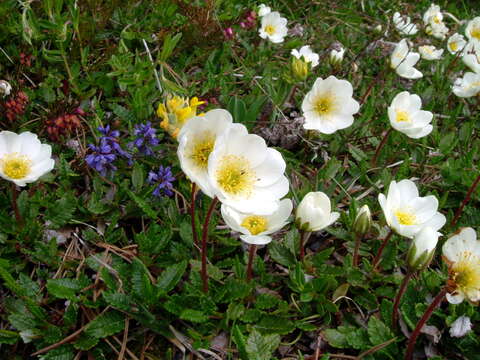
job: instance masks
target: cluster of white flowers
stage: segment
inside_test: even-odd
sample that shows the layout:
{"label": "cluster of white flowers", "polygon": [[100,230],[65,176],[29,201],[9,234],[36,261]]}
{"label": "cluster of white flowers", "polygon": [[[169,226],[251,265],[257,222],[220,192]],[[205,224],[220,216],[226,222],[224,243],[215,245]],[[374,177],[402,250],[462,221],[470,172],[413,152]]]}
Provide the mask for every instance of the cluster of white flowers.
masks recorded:
{"label": "cluster of white flowers", "polygon": [[406,17],[402,16],[399,12],[395,12],[393,16],[393,22],[396,28],[399,32],[400,33],[404,35],[413,35],[417,33],[418,29],[416,25],[412,23],[411,22],[410,17],[406,16]]}

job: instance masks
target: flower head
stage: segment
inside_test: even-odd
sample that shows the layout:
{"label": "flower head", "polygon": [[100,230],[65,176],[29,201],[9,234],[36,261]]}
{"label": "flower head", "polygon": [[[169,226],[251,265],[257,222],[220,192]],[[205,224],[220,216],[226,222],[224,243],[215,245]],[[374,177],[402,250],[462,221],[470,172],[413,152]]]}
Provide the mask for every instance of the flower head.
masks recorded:
{"label": "flower head", "polygon": [[156,186],[153,192],[153,196],[160,197],[164,195],[169,196],[173,196],[173,187],[172,182],[175,181],[175,177],[172,174],[170,167],[166,167],[160,166],[158,172],[150,171],[148,177],[148,182],[151,184]]}
{"label": "flower head", "polygon": [[448,32],[448,28],[446,26],[443,21],[443,15],[439,6],[435,4],[432,4],[423,16],[423,20],[426,26],[425,30],[427,34],[439,39],[443,40]]}
{"label": "flower head", "polygon": [[407,254],[407,263],[411,271],[418,271],[427,267],[430,263],[434,255],[436,246],[438,242],[438,238],[442,235],[428,226],[425,226],[415,235],[412,242]]}
{"label": "flower head", "polygon": [[295,216],[296,218],[296,223],[298,228],[308,232],[319,231],[327,227],[336,221],[340,215],[338,212],[331,212],[331,205],[330,200],[326,194],[322,192],[310,192],[305,196],[297,207]]}
{"label": "flower head", "polygon": [[270,13],[271,13],[271,8],[267,6],[264,4],[260,4],[258,8],[258,16],[262,17]]}
{"label": "flower head", "polygon": [[398,234],[412,239],[422,228],[428,226],[437,231],[445,224],[446,220],[445,216],[438,212],[438,201],[436,197],[432,195],[424,197],[420,197],[416,185],[411,180],[405,179],[399,182],[393,181],[390,184],[387,196],[383,194],[379,194],[378,199],[382,209],[388,225]]}
{"label": "flower head", "polygon": [[214,194],[222,203],[231,207],[238,211],[246,213],[254,213],[260,215],[268,215],[276,211],[279,205],[278,201],[288,193],[290,183],[284,174],[286,164],[281,154],[276,150],[267,146],[263,138],[257,135],[249,134],[246,128],[240,124],[233,124],[216,141],[208,160],[208,175],[210,184]]}
{"label": "flower head", "polygon": [[165,103],[160,103],[157,110],[157,115],[162,119],[160,126],[172,136],[176,139],[181,129],[188,120],[196,116],[197,107],[205,102],[199,100],[196,96],[190,99],[177,96],[169,96]]}
{"label": "flower head", "polygon": [[432,22],[435,23],[440,23],[443,19],[443,15],[441,12],[440,6],[436,5],[436,4],[432,3],[423,16],[423,20],[426,26]]}
{"label": "flower head", "polygon": [[475,42],[479,42],[480,44],[480,17],[475,17],[475,18],[469,21],[465,29],[465,34],[467,38]]}
{"label": "flower head", "polygon": [[408,137],[416,139],[426,136],[431,133],[433,127],[430,123],[433,117],[432,112],[421,110],[421,100],[419,96],[414,94],[410,94],[407,90],[396,95],[388,109],[388,114],[391,126],[396,130],[406,134]]}
{"label": "flower head", "polygon": [[372,224],[372,219],[370,209],[368,205],[364,205],[358,212],[352,227],[354,232],[359,235],[363,236],[369,231]]}
{"label": "flower head", "polygon": [[261,38],[266,39],[268,38],[271,42],[276,43],[280,43],[284,41],[284,37],[288,34],[287,23],[287,19],[280,16],[280,12],[270,12],[262,17],[261,26],[259,30],[259,34]]}
{"label": "flower head", "polygon": [[471,41],[467,43],[467,44],[464,48],[464,50],[462,56],[462,60],[470,69],[476,73],[480,73],[480,42],[475,42]]}
{"label": "flower head", "polygon": [[418,31],[417,25],[413,23],[411,23],[410,17],[406,16],[402,16],[399,12],[395,12],[393,16],[393,23],[400,34],[407,35],[413,35],[417,33]]}
{"label": "flower head", "polygon": [[340,80],[333,76],[329,76],[327,79],[317,78],[312,88],[306,95],[302,104],[302,109],[305,119],[304,128],[318,131],[325,134],[331,134],[338,130],[346,128],[352,125],[354,120],[353,115],[359,111],[360,104],[352,98],[353,90],[351,83],[346,80]]}
{"label": "flower head", "polygon": [[107,145],[110,146],[111,150],[118,155],[129,159],[131,158],[131,154],[121,148],[119,141],[120,132],[117,130],[111,130],[110,125],[104,126],[106,127],[99,126],[98,131],[103,135],[100,139],[101,146]]}
{"label": "flower head", "polygon": [[18,134],[8,131],[0,131],[0,175],[1,177],[14,183],[19,186],[24,186],[28,183],[35,182],[38,178],[52,170],[54,166],[54,161],[51,157],[51,146],[47,144],[42,144],[35,133],[25,132]]}
{"label": "flower head", "polygon": [[330,52],[329,56],[329,60],[331,65],[336,66],[340,65],[343,60],[345,51],[345,49],[341,44],[337,42],[334,46],[334,47]]}
{"label": "flower head", "polygon": [[480,73],[466,72],[462,78],[457,78],[455,81],[452,89],[454,94],[459,97],[465,97],[463,98],[471,97],[475,96],[480,93]]}
{"label": "flower head", "polygon": [[137,148],[138,152],[144,155],[148,156],[152,156],[154,153],[152,147],[159,145],[159,140],[156,135],[156,130],[152,127],[150,122],[146,122],[145,124],[139,124],[135,125],[134,134],[136,137],[133,142],[128,146]]}
{"label": "flower head", "polygon": [[0,95],[3,95],[3,97],[10,95],[12,88],[12,87],[9,82],[8,82],[5,80],[0,80]]}
{"label": "flower head", "polygon": [[453,304],[459,304],[465,299],[473,303],[480,301],[480,241],[477,240],[477,236],[474,229],[469,227],[462,229],[456,234],[447,240],[443,246],[442,250],[444,258],[448,265],[449,274],[447,300]]}
{"label": "flower head", "polygon": [[421,72],[414,68],[414,66],[420,58],[419,54],[415,52],[411,52],[406,39],[402,39],[396,46],[392,54],[391,53],[390,64],[391,68],[395,70],[398,75],[404,78],[411,79],[417,79],[422,77],[423,75]]}
{"label": "flower head", "polygon": [[87,145],[92,152],[86,156],[85,160],[89,167],[94,169],[99,172],[102,176],[106,176],[108,173],[112,173],[116,171],[117,167],[112,163],[117,159],[117,155],[113,151],[112,147],[105,143],[100,143],[100,145],[96,146],[92,144]]}
{"label": "flower head", "polygon": [[319,56],[318,54],[313,52],[308,44],[300,48],[300,50],[292,49],[291,54],[296,58],[310,64],[312,68],[316,67],[319,63]]}
{"label": "flower head", "polygon": [[442,49],[436,49],[435,46],[427,45],[423,46],[419,46],[419,52],[422,58],[426,60],[437,60],[441,59],[444,50]]}
{"label": "flower head", "polygon": [[245,213],[239,212],[232,208],[224,204],[222,204],[221,210],[222,216],[226,224],[233,230],[241,233],[240,238],[247,243],[257,245],[264,245],[269,243],[272,239],[269,235],[283,228],[287,224],[293,207],[291,199],[284,199],[279,202],[278,210],[269,215],[260,215],[253,213]]}
{"label": "flower head", "polygon": [[462,51],[467,43],[463,35],[456,33],[449,37],[449,38],[447,42],[447,47],[448,51],[452,54],[456,54],[460,51]]}
{"label": "flower head", "polygon": [[452,323],[450,328],[449,333],[451,337],[455,337],[457,338],[465,336],[466,334],[472,330],[472,326],[471,319],[468,317],[463,315],[459,317]]}

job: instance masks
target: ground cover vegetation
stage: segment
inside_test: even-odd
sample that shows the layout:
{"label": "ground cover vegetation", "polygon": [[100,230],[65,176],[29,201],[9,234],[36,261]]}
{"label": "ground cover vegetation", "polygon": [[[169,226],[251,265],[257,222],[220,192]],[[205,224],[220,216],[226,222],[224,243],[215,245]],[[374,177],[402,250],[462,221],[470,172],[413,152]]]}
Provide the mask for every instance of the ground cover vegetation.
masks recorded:
{"label": "ground cover vegetation", "polygon": [[56,360],[128,359],[139,360],[174,359],[480,359],[477,303],[480,299],[479,181],[480,131],[480,4],[476,1],[382,1],[378,0],[312,1],[274,0],[267,2],[220,0],[70,0],[3,0],[0,4],[0,294],[0,358]]}

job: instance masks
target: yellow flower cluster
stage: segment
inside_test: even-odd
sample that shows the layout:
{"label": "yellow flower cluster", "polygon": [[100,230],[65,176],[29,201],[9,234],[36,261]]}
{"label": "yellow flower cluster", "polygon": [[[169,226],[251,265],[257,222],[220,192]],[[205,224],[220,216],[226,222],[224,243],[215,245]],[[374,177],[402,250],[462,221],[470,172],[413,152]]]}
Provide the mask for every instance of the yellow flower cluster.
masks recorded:
{"label": "yellow flower cluster", "polygon": [[190,99],[177,96],[174,96],[167,99],[166,103],[160,103],[157,110],[157,115],[162,119],[160,126],[173,137],[176,138],[180,130],[187,121],[192,117],[197,116],[196,112],[198,106],[205,103],[204,101],[200,101],[197,97],[193,97]]}

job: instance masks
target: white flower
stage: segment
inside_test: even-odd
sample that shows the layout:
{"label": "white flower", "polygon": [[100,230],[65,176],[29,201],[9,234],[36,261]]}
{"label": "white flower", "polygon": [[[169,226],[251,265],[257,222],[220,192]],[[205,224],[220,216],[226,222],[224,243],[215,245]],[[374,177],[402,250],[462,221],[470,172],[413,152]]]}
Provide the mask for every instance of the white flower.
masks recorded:
{"label": "white flower", "polygon": [[421,100],[419,96],[415,94],[410,94],[407,90],[396,95],[388,109],[388,114],[391,126],[396,130],[401,132],[411,138],[417,139],[426,136],[431,133],[433,127],[430,123],[434,115],[430,112],[421,110]]}
{"label": "white flower", "polygon": [[478,43],[479,45],[475,45],[475,43],[471,42],[469,42],[465,48],[464,52],[463,53],[462,60],[470,69],[476,73],[480,73],[480,53],[479,48],[480,43]]}
{"label": "white flower", "polygon": [[463,49],[467,43],[463,35],[456,33],[449,37],[449,38],[447,42],[447,47],[448,51],[452,54],[455,54]]}
{"label": "white flower", "polygon": [[267,6],[264,4],[260,4],[258,8],[258,14],[261,18],[262,17],[270,13],[271,13],[271,8]]}
{"label": "white flower", "polygon": [[393,16],[393,22],[396,28],[399,32],[400,33],[404,35],[412,35],[417,34],[418,30],[417,26],[413,23],[411,23],[410,17],[407,16],[403,17],[402,16],[399,12],[395,12]]}
{"label": "white flower", "polygon": [[480,91],[480,73],[468,72],[464,74],[463,78],[457,78],[454,83],[453,88],[453,92],[456,96],[465,98],[470,97],[476,96]]}
{"label": "white flower", "polygon": [[480,241],[477,241],[476,231],[470,227],[462,229],[456,234],[447,240],[443,246],[442,251],[449,268],[449,292],[446,296],[448,301],[453,304],[459,304],[465,299],[476,304],[480,299]]}
{"label": "white flower", "polygon": [[390,61],[391,68],[395,70],[398,75],[404,78],[411,79],[417,79],[422,77],[423,75],[421,72],[414,68],[414,66],[420,58],[419,54],[415,52],[410,52],[406,39],[402,39],[396,46],[391,56]]}
{"label": "white flower", "polygon": [[346,80],[340,80],[333,76],[329,76],[327,79],[317,78],[312,88],[306,95],[302,104],[302,109],[305,119],[304,128],[310,130],[316,130],[325,134],[331,134],[340,129],[346,128],[352,125],[354,120],[353,115],[359,111],[359,103],[353,99],[353,89],[351,84]]}
{"label": "white flower", "polygon": [[284,41],[284,37],[286,36],[288,31],[287,26],[287,19],[280,16],[280,12],[271,12],[262,17],[261,26],[259,32],[260,37],[264,39],[268,38],[271,42],[276,43],[280,43]]}
{"label": "white flower", "polygon": [[445,216],[438,212],[438,201],[436,197],[432,195],[424,197],[420,197],[415,183],[408,179],[404,179],[399,182],[393,181],[390,184],[387,196],[383,194],[379,194],[378,199],[382,209],[388,225],[398,234],[412,239],[423,227],[428,226],[437,231],[445,224],[446,220]]}
{"label": "white flower", "polygon": [[298,59],[300,59],[303,57],[304,62],[310,63],[312,68],[316,67],[319,63],[319,55],[311,50],[310,46],[306,45],[300,48],[300,51],[293,49],[291,52],[292,55]]}
{"label": "white flower", "polygon": [[447,26],[445,25],[443,21],[438,22],[432,21],[431,21],[429,25],[427,25],[426,29],[426,33],[438,39],[443,40],[445,39],[447,34],[449,30]]}
{"label": "white flower", "polygon": [[12,86],[5,80],[0,80],[0,94],[3,94],[3,97],[10,95],[12,88]]}
{"label": "white flower", "polygon": [[35,133],[25,132],[18,134],[8,131],[0,131],[0,176],[5,179],[13,182],[19,186],[24,186],[28,183],[35,182],[38,178],[52,170],[54,166],[54,161],[51,157],[51,146],[47,144],[42,144]]}
{"label": "white flower", "polygon": [[296,218],[296,222],[299,228],[308,232],[319,231],[327,227],[333,223],[339,218],[340,214],[336,212],[331,212],[331,205],[330,200],[326,194],[322,192],[310,192],[305,196],[297,207],[295,216]]}
{"label": "white flower", "polygon": [[287,224],[293,208],[292,200],[288,199],[284,199],[279,202],[279,208],[270,215],[260,215],[253,213],[245,213],[239,212],[232,208],[222,203],[221,210],[222,216],[226,224],[233,230],[241,233],[240,238],[247,243],[255,245],[264,245],[269,243],[272,239],[269,235],[281,229]]}
{"label": "white flower", "polygon": [[426,60],[436,60],[441,59],[444,50],[442,49],[436,49],[435,46],[427,45],[423,46],[419,46],[419,52],[422,58]]}
{"label": "white flower", "polygon": [[217,141],[208,161],[208,172],[209,180],[215,195],[221,202],[241,212],[262,215],[272,214],[278,207],[278,201],[289,192],[289,181],[284,175],[286,164],[281,154],[276,150],[267,146],[263,138],[257,135],[249,134],[246,128],[240,124],[235,124],[239,126],[231,126]]}
{"label": "white flower", "polygon": [[468,22],[468,23],[465,29],[465,34],[467,38],[476,42],[480,42],[480,17],[475,17],[475,18]]}
{"label": "white flower", "polygon": [[345,50],[341,45],[339,49],[332,49],[330,53],[329,59],[331,64],[333,65],[337,65],[341,63],[343,61]]}
{"label": "white flower", "polygon": [[472,330],[472,325],[471,321],[469,317],[463,315],[463,316],[458,317],[451,325],[449,332],[451,337],[457,337],[457,338],[465,336],[466,334]]}
{"label": "white flower", "polygon": [[183,126],[178,136],[179,144],[177,152],[181,168],[188,178],[198,186],[207,196],[212,197],[214,192],[209,182],[208,173],[208,160],[211,153],[219,136],[223,134],[230,126],[243,126],[239,124],[232,124],[232,116],[228,111],[221,109],[215,109],[207,112],[205,115],[192,118]]}
{"label": "white flower", "polygon": [[442,235],[428,226],[425,226],[415,235],[412,242],[407,255],[407,262],[411,270],[415,271],[420,270],[428,266],[430,262],[434,255],[435,249],[438,242],[438,238]]}
{"label": "white flower", "polygon": [[443,16],[441,12],[440,6],[436,5],[437,4],[432,3],[423,16],[423,20],[425,24],[429,24],[431,22],[440,22],[443,20]]}

